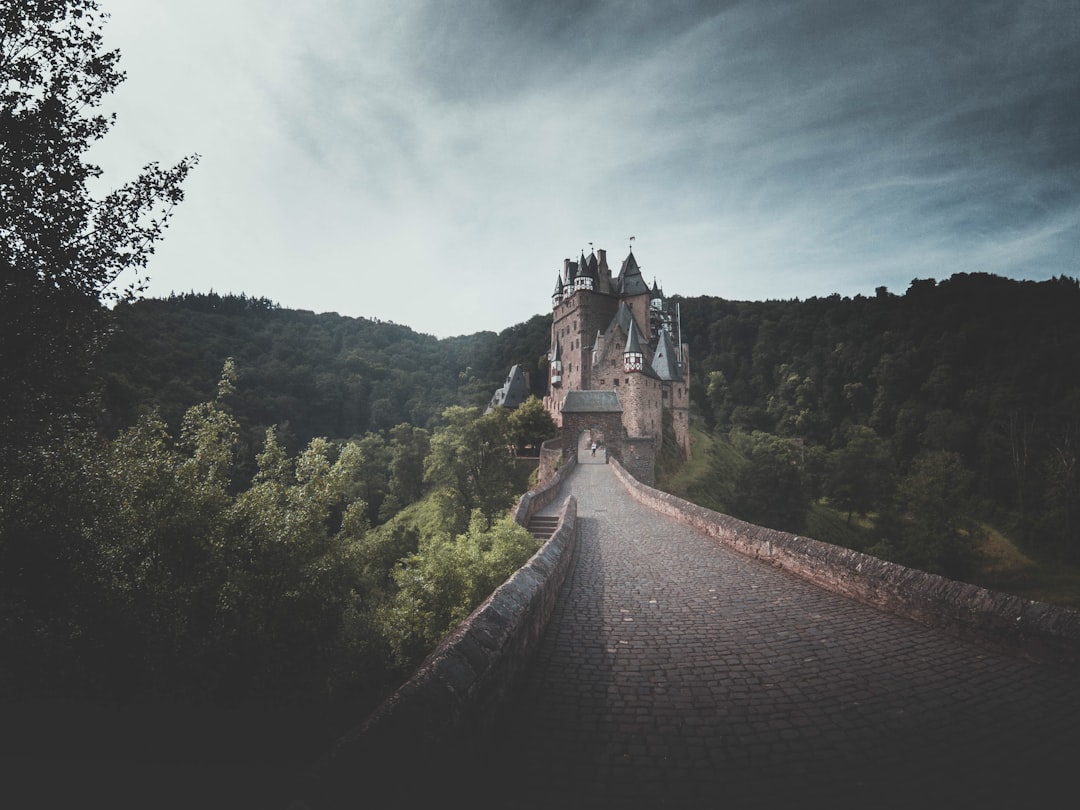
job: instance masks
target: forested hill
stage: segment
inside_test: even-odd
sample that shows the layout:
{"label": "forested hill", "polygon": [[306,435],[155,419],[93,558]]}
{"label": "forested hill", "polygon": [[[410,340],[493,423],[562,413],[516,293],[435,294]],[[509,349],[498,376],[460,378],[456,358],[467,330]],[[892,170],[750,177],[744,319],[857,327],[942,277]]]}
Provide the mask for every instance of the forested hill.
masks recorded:
{"label": "forested hill", "polygon": [[[901,296],[880,287],[875,296],[747,302],[708,297],[680,298],[682,338],[691,346],[692,402],[709,427],[723,435],[739,431],[791,439],[803,447],[838,453],[874,440],[873,452],[885,452],[889,476],[902,477],[928,452],[948,453],[949,468],[971,477],[971,495],[1017,519],[1016,537],[1034,538],[1080,556],[1080,482],[1076,467],[1080,438],[1080,282],[1064,277],[1041,282],[1015,281],[987,274],[957,274],[944,281],[915,280]],[[551,319],[546,313],[507,329],[440,340],[392,323],[281,309],[263,298],[189,294],[117,307],[115,336],[100,364],[106,380],[106,412],[113,429],[132,424],[140,410],[157,405],[167,423],[176,426],[186,408],[211,396],[225,359],[233,356],[239,375],[234,407],[253,457],[269,424],[283,426],[282,437],[294,452],[316,435],[339,439],[388,430],[401,422],[432,428],[447,405],[484,405],[515,362],[529,370],[534,393],[544,394]],[[863,511],[892,496],[888,492],[852,499],[829,489],[824,471],[807,470],[806,494],[831,496]]]}
{"label": "forested hill", "polygon": [[484,406],[503,381],[511,365],[520,362],[542,394],[547,369],[537,370],[549,346],[551,316],[538,316],[496,334],[488,331],[442,340],[390,322],[284,309],[263,298],[193,293],[120,305],[114,311],[114,333],[99,363],[106,384],[105,403],[109,429],[132,425],[140,412],[156,406],[168,424],[178,425],[185,409],[212,396],[226,358],[233,357],[239,377],[233,407],[240,422],[259,443],[267,426],[279,425],[291,452],[318,435],[342,440],[369,432],[384,432],[402,422],[429,428],[448,405]]}
{"label": "forested hill", "polygon": [[[1015,281],[987,274],[957,274],[944,281],[915,280],[902,296],[880,287],[874,297],[831,297],[796,301],[734,302],[712,297],[681,300],[683,339],[690,344],[694,375],[692,396],[708,422],[718,433],[738,432],[788,438],[802,446],[836,453],[857,445],[896,479],[934,461],[971,479],[970,494],[989,509],[1005,512],[1018,520],[1016,535],[1080,556],[1080,482],[1077,475],[1080,428],[1080,283],[1066,276],[1041,282]],[[810,483],[861,512],[877,508],[890,497],[887,490],[851,501],[852,481],[830,494],[828,471],[809,472]]]}

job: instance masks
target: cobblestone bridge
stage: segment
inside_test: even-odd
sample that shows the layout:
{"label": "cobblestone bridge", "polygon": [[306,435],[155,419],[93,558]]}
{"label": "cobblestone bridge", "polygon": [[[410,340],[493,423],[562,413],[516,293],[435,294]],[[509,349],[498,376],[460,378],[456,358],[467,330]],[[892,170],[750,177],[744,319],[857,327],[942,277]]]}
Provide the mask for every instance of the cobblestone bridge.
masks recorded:
{"label": "cobblestone bridge", "polygon": [[[483,767],[504,807],[1024,807],[1075,806],[1080,732],[1080,683],[1074,671],[1005,656],[849,600],[731,551],[693,529],[658,514],[628,498],[609,467],[584,454],[562,490],[578,497],[578,554],[510,724],[497,737]],[[555,514],[563,497],[546,510]]]}

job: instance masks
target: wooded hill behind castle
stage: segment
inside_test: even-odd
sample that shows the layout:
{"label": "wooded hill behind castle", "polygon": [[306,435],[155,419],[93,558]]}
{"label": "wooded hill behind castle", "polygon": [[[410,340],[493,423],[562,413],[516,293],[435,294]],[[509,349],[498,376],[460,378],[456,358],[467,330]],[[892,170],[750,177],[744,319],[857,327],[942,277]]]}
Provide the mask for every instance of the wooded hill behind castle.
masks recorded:
{"label": "wooded hill behind castle", "polygon": [[[915,280],[902,296],[880,288],[873,297],[744,302],[715,298],[668,298],[681,309],[682,338],[696,352],[690,387],[691,412],[715,430],[765,434],[798,441],[805,463],[808,447],[834,453],[863,446],[869,436],[892,478],[908,473],[921,453],[946,453],[970,478],[970,495],[1033,543],[1072,557],[1080,547],[1080,484],[1076,468],[1080,434],[1080,283],[1066,276],[1042,282],[1016,281],[986,274],[960,274],[943,281]],[[211,392],[225,357],[234,356],[240,376],[237,413],[255,438],[269,424],[286,424],[298,447],[315,435],[343,438],[391,429],[399,421],[430,428],[448,403],[484,407],[514,363],[528,371],[533,393],[543,397],[550,374],[552,315],[540,315],[505,330],[440,340],[394,324],[281,309],[262,299],[188,295],[118,307],[115,335],[101,363],[108,385],[106,412],[113,425],[128,424],[139,410],[155,404],[172,424],[185,407]],[[814,470],[812,453],[799,498],[825,495],[858,511],[873,511],[888,492],[850,493],[851,484],[830,486],[824,469]],[[767,509],[747,513],[761,521],[792,524]]]}

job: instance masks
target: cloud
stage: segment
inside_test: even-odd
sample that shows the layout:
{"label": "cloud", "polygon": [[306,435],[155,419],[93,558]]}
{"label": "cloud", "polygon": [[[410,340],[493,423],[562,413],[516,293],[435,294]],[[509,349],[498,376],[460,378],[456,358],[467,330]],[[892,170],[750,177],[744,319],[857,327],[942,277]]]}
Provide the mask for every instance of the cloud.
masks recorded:
{"label": "cloud", "polygon": [[152,268],[156,293],[194,287],[267,295],[289,306],[381,317],[443,335],[508,326],[546,309],[556,268],[591,242],[618,256],[632,232],[646,276],[657,275],[668,293],[775,298],[905,287],[909,279],[977,269],[1035,277],[1075,272],[1080,200],[1080,23],[1064,2],[871,2],[848,0],[640,3],[610,2],[348,2],[280,3],[105,0],[129,76],[108,168],[118,169],[197,151],[205,156]]}

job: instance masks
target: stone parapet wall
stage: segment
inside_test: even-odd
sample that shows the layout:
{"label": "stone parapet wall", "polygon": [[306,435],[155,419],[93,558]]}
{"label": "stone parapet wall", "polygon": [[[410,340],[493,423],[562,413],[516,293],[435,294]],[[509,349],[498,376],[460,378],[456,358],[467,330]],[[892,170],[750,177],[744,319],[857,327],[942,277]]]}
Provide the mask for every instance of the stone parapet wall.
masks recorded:
{"label": "stone parapet wall", "polygon": [[[565,442],[562,436],[543,442],[541,446],[538,473],[538,489],[546,487],[553,479],[560,467],[560,463],[564,455]],[[526,517],[524,521],[518,518],[518,513],[515,509],[515,520],[524,526],[531,514]],[[527,493],[523,498],[529,497],[532,493]],[[520,509],[521,502],[517,505]],[[559,481],[561,485],[561,476]]]}
{"label": "stone parapet wall", "polygon": [[633,498],[659,512],[682,521],[742,553],[781,568],[825,588],[898,615],[969,638],[1013,654],[1073,666],[1080,666],[1080,612],[1069,610],[925,573],[842,547],[750,524],[696,505],[643,484],[613,459],[612,467]]}
{"label": "stone parapet wall", "polygon": [[471,772],[462,765],[480,754],[489,731],[495,726],[514,686],[531,661],[555,605],[557,595],[572,562],[576,539],[577,500],[570,496],[564,506],[555,533],[520,570],[501,586],[434,650],[413,675],[359,727],[342,738],[315,771],[308,797],[292,805],[295,810],[352,807],[359,799],[379,807],[411,807],[440,794],[454,774]]}

